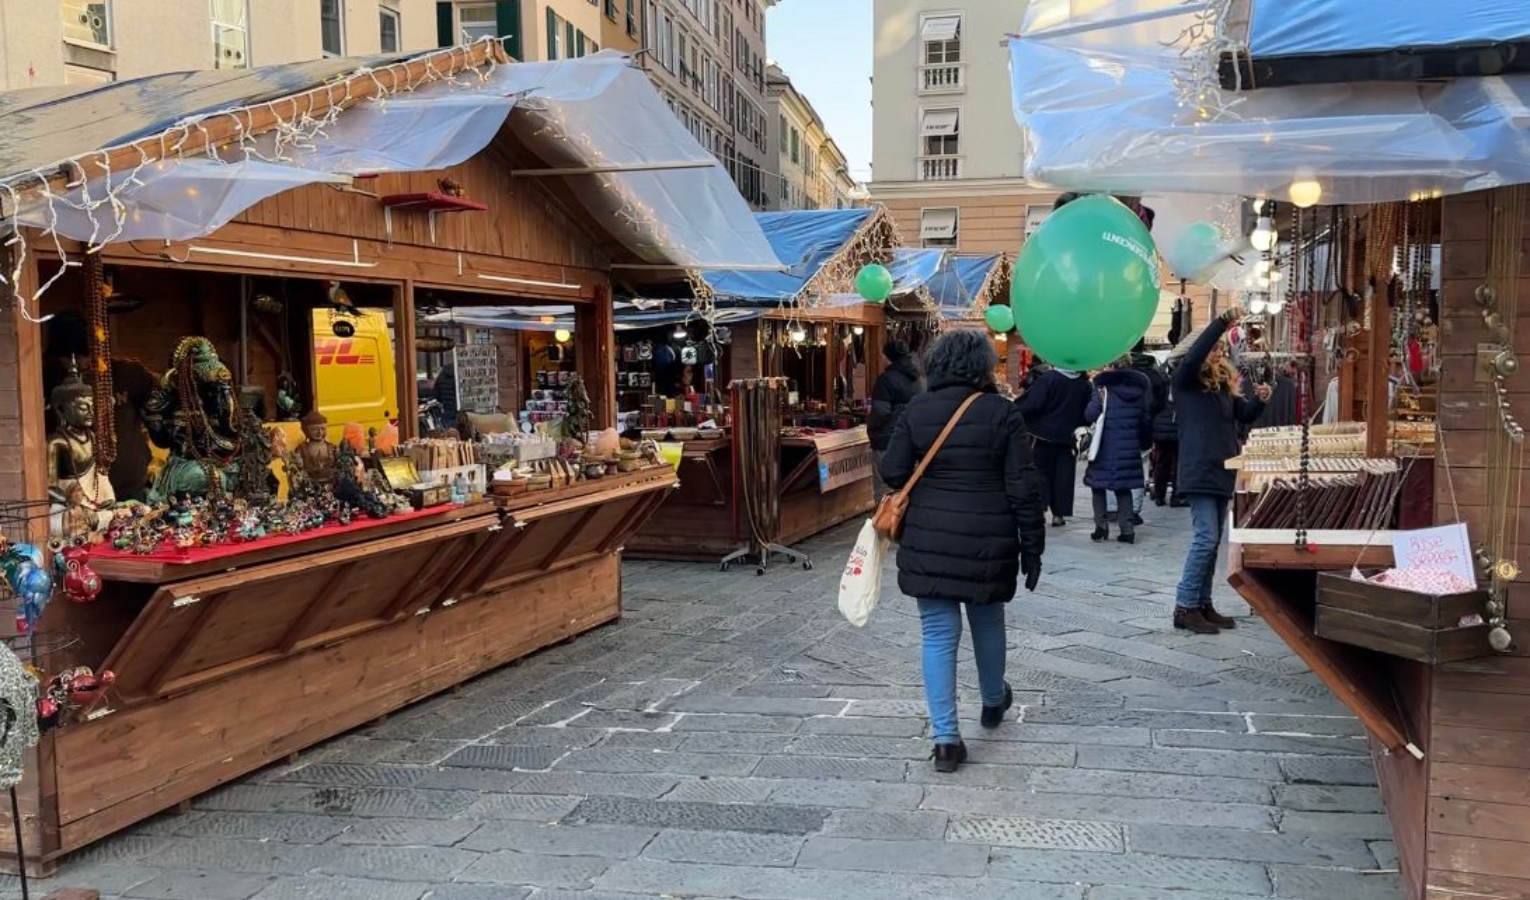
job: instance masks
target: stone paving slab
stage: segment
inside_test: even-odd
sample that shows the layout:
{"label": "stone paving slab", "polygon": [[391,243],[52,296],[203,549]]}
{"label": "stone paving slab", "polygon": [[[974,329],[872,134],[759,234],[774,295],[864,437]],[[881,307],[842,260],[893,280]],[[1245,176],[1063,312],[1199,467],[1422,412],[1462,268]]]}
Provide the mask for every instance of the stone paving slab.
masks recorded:
{"label": "stone paving slab", "polygon": [[[856,530],[849,525],[804,545],[820,562],[813,572],[720,573],[713,567],[628,560],[623,566],[624,616],[618,623],[506,667],[195,799],[189,814],[159,816],[70,858],[41,887],[96,886],[107,900],[647,900],[664,895],[704,900],[1334,900],[1401,900],[1394,847],[1360,728],[1258,619],[1246,619],[1237,631],[1209,638],[1176,633],[1167,626],[1188,523],[1183,511],[1152,508],[1136,547],[1093,546],[1085,523],[1051,531],[1041,589],[1007,608],[1014,709],[999,729],[980,729],[969,641],[959,666],[961,725],[973,761],[951,776],[930,767],[916,613],[891,585],[867,629],[850,628],[833,607],[838,565]],[[1241,614],[1247,609],[1219,585],[1218,607]],[[0,880],[0,899],[16,897],[14,880]]]}

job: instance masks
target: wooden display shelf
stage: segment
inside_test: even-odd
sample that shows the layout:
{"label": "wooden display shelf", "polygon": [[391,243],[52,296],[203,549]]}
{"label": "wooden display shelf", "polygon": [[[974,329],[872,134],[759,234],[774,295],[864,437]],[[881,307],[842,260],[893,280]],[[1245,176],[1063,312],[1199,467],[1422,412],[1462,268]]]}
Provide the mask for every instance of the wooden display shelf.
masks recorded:
{"label": "wooden display shelf", "polygon": [[52,604],[43,626],[79,631],[94,656],[79,661],[115,671],[118,684],[88,719],[46,734],[37,754],[41,791],[39,861],[52,860],[246,773],[527,654],[620,617],[620,548],[672,491],[673,473],[666,468],[593,481],[503,504],[481,503],[415,523],[411,529],[262,562],[245,562],[234,572],[200,573],[150,586],[110,578],[97,604]]}

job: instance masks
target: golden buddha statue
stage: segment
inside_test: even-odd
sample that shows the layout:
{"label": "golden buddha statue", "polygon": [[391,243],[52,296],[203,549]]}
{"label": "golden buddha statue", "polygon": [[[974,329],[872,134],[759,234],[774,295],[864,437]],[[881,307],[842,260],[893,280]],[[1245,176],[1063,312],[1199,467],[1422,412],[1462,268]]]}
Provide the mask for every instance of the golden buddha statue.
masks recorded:
{"label": "golden buddha statue", "polygon": [[111,522],[116,499],[108,477],[99,471],[95,463],[93,430],[95,423],[93,391],[80,377],[76,365],[72,361],[67,375],[50,393],[49,403],[59,425],[48,437],[46,449],[50,492],[56,512],[55,524],[71,533],[67,536],[78,537],[79,525],[88,522],[91,531],[103,532]]}
{"label": "golden buddha statue", "polygon": [[327,441],[327,418],[314,409],[302,418],[301,425],[305,440],[296,449],[295,453],[308,483],[319,486],[329,486],[335,481],[338,456],[338,448]]}

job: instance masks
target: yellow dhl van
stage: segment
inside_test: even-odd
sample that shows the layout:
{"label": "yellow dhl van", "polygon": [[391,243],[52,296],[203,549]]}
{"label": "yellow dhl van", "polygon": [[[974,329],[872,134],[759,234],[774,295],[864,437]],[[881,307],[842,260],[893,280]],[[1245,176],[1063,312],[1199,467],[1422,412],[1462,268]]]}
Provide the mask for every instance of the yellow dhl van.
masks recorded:
{"label": "yellow dhl van", "polygon": [[[328,420],[329,442],[339,443],[346,423],[360,423],[364,434],[370,429],[380,429],[399,416],[396,369],[390,332],[386,316],[380,311],[371,311],[344,320],[354,325],[355,333],[348,337],[334,335],[332,314],[327,310],[314,310],[312,319],[314,355],[313,366],[317,407]],[[291,448],[302,441],[301,427],[295,422],[281,423]]]}

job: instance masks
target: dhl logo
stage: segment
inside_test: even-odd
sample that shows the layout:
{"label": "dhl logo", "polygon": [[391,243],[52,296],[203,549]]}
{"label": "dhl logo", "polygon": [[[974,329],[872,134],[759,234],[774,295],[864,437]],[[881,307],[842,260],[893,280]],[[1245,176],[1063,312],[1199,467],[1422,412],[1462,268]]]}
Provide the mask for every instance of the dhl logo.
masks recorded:
{"label": "dhl logo", "polygon": [[315,355],[317,364],[321,366],[363,366],[375,364],[377,360],[375,355],[353,352],[355,343],[352,339],[339,339],[328,338],[315,340]]}

